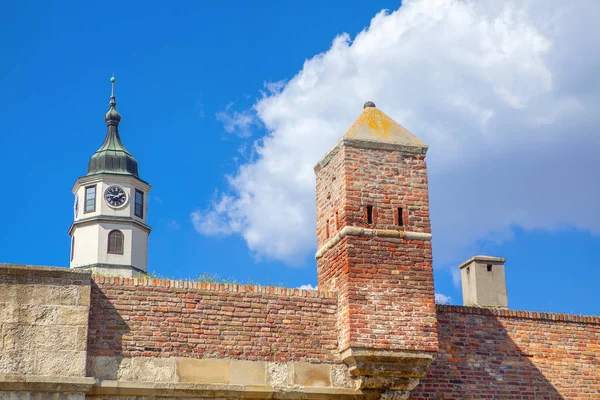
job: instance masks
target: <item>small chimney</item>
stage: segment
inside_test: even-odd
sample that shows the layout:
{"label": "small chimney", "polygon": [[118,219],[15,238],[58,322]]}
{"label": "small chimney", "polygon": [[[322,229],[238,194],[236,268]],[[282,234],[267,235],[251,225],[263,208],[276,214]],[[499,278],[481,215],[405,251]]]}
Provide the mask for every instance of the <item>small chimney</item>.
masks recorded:
{"label": "small chimney", "polygon": [[460,265],[463,299],[464,306],[499,308],[508,308],[507,293],[504,266],[506,259],[502,258],[486,256],[475,256]]}

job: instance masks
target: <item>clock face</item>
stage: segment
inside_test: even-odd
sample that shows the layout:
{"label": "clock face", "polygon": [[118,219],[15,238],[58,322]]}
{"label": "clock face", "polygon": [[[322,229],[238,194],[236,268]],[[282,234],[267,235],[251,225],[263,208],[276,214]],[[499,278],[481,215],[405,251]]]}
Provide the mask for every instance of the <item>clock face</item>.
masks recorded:
{"label": "clock face", "polygon": [[121,187],[117,186],[111,186],[106,189],[105,194],[105,199],[110,206],[115,207],[119,207],[125,204],[127,197],[125,191]]}

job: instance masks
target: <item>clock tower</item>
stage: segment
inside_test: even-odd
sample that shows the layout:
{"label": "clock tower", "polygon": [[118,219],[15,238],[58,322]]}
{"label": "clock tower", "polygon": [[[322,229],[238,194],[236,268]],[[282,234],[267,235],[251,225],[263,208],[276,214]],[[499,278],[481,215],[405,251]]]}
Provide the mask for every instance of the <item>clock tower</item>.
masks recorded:
{"label": "clock tower", "polygon": [[89,269],[107,275],[118,275],[126,277],[135,277],[145,274],[147,270],[148,237],[152,229],[146,224],[148,193],[152,187],[139,177],[137,160],[126,150],[120,138],[118,128],[121,116],[117,111],[114,87],[116,79],[112,77],[112,92],[109,103],[110,107],[104,118],[107,126],[106,138],[101,146],[91,157],[86,175],[77,179],[72,189],[75,198],[74,209],[74,220],[68,232],[71,237],[71,255],[70,268]]}

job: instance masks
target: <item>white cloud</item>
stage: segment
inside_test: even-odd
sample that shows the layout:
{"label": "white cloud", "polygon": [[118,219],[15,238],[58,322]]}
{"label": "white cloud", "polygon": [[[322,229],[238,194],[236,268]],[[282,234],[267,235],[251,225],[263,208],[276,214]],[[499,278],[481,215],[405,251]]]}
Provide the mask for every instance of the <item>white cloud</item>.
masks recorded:
{"label": "white cloud", "polygon": [[222,123],[226,132],[230,133],[234,133],[241,137],[249,137],[251,134],[251,128],[258,123],[254,114],[248,110],[241,111],[232,110],[233,102],[227,105],[224,111],[218,112],[216,115],[217,120]]}
{"label": "white cloud", "polygon": [[508,240],[511,227],[554,229],[569,225],[600,233],[600,186],[595,173],[600,170],[600,116],[600,81],[597,77],[600,55],[595,38],[600,37],[600,2],[510,1],[411,0],[391,14],[380,12],[354,40],[344,33],[334,39],[331,49],[306,61],[302,69],[289,82],[270,85],[245,118],[234,117],[226,130],[255,126],[249,121],[256,120],[269,132],[253,145],[253,158],[240,166],[229,180],[229,189],[207,209],[193,214],[195,227],[204,234],[241,234],[254,254],[291,263],[303,263],[315,252],[315,181],[312,168],[361,112],[362,104],[368,99],[431,146],[428,156],[431,209],[434,240],[434,259],[437,265],[460,262],[472,255],[472,247],[476,240]]}
{"label": "white cloud", "polygon": [[228,235],[232,233],[237,233],[241,232],[241,226],[236,215],[236,208],[242,207],[240,200],[223,194],[218,201],[213,200],[211,207],[205,211],[196,211],[191,214],[192,221],[195,228],[198,232],[208,235]]}
{"label": "white cloud", "polygon": [[452,300],[451,297],[440,293],[435,293],[435,303],[438,304],[450,304]]}
{"label": "white cloud", "polygon": [[305,290],[316,290],[319,289],[315,286],[310,285],[312,284],[305,284],[300,286],[299,285],[298,289]]}
{"label": "white cloud", "polygon": [[278,94],[285,88],[286,82],[285,80],[279,80],[281,81],[273,82],[264,82],[264,86],[267,91],[267,93],[263,92],[262,91],[263,95],[267,95]]}

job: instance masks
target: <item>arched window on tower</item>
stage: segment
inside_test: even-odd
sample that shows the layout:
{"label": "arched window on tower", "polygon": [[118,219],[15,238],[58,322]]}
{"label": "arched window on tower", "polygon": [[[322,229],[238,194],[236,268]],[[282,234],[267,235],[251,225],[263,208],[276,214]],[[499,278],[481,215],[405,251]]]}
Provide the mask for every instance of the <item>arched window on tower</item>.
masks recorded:
{"label": "arched window on tower", "polygon": [[108,235],[108,240],[107,253],[112,254],[123,254],[124,246],[124,236],[122,232],[118,230],[111,230]]}

